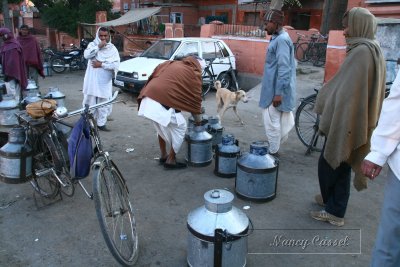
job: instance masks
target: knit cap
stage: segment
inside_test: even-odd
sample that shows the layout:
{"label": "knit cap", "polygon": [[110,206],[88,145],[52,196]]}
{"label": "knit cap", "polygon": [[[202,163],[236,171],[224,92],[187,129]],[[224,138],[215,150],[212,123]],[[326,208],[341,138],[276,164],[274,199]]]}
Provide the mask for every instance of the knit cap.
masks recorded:
{"label": "knit cap", "polygon": [[274,9],[271,9],[266,13],[264,17],[264,21],[269,21],[282,25],[283,23],[284,18],[284,14],[283,11],[278,10]]}

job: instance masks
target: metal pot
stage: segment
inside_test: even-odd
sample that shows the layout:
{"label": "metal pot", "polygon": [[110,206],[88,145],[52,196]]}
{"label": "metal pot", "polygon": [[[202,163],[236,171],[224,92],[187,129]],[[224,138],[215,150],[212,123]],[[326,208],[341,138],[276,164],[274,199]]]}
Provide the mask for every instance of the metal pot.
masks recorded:
{"label": "metal pot", "polygon": [[240,149],[238,146],[238,142],[232,134],[227,134],[222,137],[222,142],[216,146],[215,151],[215,165],[214,174],[220,177],[229,178],[235,177],[236,175],[237,163],[237,159],[240,153]]}
{"label": "metal pot", "polygon": [[268,154],[268,142],[257,141],[259,142],[253,142],[250,146],[250,153],[246,152],[238,159],[237,166],[237,173],[235,183],[235,190],[238,196],[246,199],[258,201],[268,201],[274,199],[276,196],[279,161],[274,157]]}
{"label": "metal pot", "polygon": [[[195,122],[193,116],[190,116],[188,119],[188,124],[187,131],[185,135],[186,139],[194,129],[195,127]],[[201,121],[200,125],[204,126],[206,130],[208,126],[208,116],[204,114],[202,114],[201,117]]]}
{"label": "metal pot", "polygon": [[22,105],[26,106],[27,105],[31,103],[33,103],[41,100],[40,95],[38,91],[33,89],[29,91],[28,91],[26,96],[22,101]]}
{"label": "metal pot", "polygon": [[18,102],[17,102],[12,94],[5,94],[4,96],[3,94],[3,99],[0,103],[0,125],[7,126],[17,125],[18,123],[17,117],[14,114],[19,110],[18,106]]}
{"label": "metal pot", "polygon": [[26,137],[24,128],[20,127],[16,127],[11,129],[8,138],[8,142],[4,146],[0,148],[0,180],[6,183],[14,184],[23,183],[31,179],[32,177],[32,150],[25,142]]}
{"label": "metal pot", "polygon": [[212,136],[206,131],[204,126],[196,126],[193,131],[192,131],[186,136],[187,148],[187,155],[186,160],[189,165],[198,167],[205,166],[209,165],[212,161]]}
{"label": "metal pot", "polygon": [[51,87],[50,86],[49,91],[45,96],[44,98],[47,99],[52,99],[56,100],[58,108],[59,107],[65,107],[65,98],[66,96],[58,89],[60,88],[55,87]]}
{"label": "metal pot", "polygon": [[189,213],[187,221],[188,233],[188,243],[187,262],[189,266],[214,267],[212,266],[235,267],[242,267],[246,265],[247,243],[247,237],[250,233],[249,228],[250,220],[241,210],[232,206],[232,202],[234,198],[233,194],[226,190],[220,189],[214,189],[204,193],[205,205],[194,210]]}

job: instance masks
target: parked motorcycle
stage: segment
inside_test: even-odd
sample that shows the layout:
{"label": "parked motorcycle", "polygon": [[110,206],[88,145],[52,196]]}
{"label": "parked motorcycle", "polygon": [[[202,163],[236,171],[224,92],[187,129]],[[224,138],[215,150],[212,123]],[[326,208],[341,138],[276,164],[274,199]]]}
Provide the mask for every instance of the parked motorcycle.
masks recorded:
{"label": "parked motorcycle", "polygon": [[77,70],[81,70],[86,69],[87,61],[84,57],[84,50],[88,47],[89,42],[84,39],[82,39],[80,43],[80,47],[79,48],[73,45],[71,51],[62,52],[56,51],[52,57],[50,63],[52,70],[57,73],[63,73],[66,69]]}

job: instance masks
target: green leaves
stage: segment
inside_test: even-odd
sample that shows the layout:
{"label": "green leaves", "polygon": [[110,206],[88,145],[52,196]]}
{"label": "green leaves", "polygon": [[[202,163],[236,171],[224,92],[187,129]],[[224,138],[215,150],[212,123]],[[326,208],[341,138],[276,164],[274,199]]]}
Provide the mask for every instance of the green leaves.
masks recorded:
{"label": "green leaves", "polygon": [[43,6],[40,10],[42,19],[49,27],[54,28],[60,31],[64,31],[72,36],[77,36],[77,29],[79,22],[95,23],[95,15],[97,11],[107,11],[107,15],[109,19],[114,17],[111,13],[112,6],[112,2],[109,0],[71,0],[67,1],[57,1],[51,5]]}

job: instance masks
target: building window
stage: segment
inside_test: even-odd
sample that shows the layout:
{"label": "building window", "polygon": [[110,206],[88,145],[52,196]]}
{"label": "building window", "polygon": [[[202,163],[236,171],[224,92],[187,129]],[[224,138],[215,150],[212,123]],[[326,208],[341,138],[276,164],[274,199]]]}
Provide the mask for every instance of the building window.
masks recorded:
{"label": "building window", "polygon": [[170,23],[177,23],[179,24],[183,23],[183,14],[181,13],[175,12],[171,12],[170,17]]}

